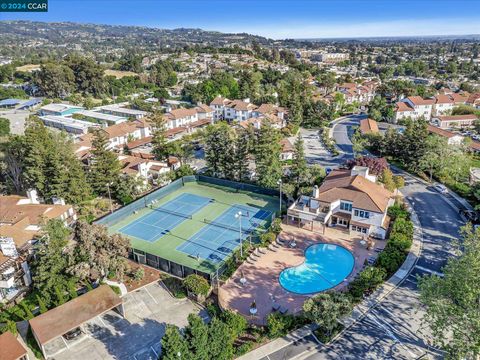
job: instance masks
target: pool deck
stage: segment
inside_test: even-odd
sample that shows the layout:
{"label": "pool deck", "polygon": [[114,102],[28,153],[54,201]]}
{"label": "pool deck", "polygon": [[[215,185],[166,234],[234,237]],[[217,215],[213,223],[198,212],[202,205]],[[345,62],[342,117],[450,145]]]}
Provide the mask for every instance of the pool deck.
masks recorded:
{"label": "pool deck", "polygon": [[[252,261],[247,261],[242,264],[233,275],[219,290],[219,302],[222,307],[237,311],[247,317],[250,322],[262,325],[266,324],[266,318],[272,311],[274,302],[287,309],[289,314],[294,314],[300,312],[304,301],[312,295],[303,295],[292,293],[286,290],[278,283],[280,272],[286,268],[302,264],[305,260],[304,251],[307,247],[316,243],[328,243],[341,245],[351,251],[355,259],[354,268],[346,281],[336,286],[332,290],[342,290],[355,276],[363,267],[365,260],[372,256],[376,256],[375,248],[383,248],[386,241],[376,241],[370,251],[360,244],[362,237],[338,230],[333,231],[329,228],[326,235],[284,224],[282,233],[278,237],[283,241],[284,245],[271,246],[264,254],[259,253],[258,256],[252,256]],[[258,311],[254,318],[249,315],[250,304],[255,300]],[[239,282],[243,275],[247,282],[243,285]],[[292,249],[289,245],[295,239],[296,247]]]}

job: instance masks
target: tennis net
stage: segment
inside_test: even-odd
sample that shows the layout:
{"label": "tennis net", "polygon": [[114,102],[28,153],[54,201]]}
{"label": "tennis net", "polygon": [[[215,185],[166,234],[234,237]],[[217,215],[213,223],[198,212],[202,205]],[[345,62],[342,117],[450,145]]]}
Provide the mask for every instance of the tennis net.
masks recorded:
{"label": "tennis net", "polygon": [[158,207],[160,208],[155,208],[151,207],[151,209],[157,211],[162,212],[176,216],[188,219],[192,219],[192,215],[189,215],[173,211],[169,210],[168,210],[164,208]]}
{"label": "tennis net", "polygon": [[[236,227],[213,221],[208,219],[204,219],[204,222],[208,224],[226,229],[234,231],[238,231],[240,230],[239,227]],[[242,233],[250,233],[251,231],[251,229],[247,228],[244,229],[242,226]]]}

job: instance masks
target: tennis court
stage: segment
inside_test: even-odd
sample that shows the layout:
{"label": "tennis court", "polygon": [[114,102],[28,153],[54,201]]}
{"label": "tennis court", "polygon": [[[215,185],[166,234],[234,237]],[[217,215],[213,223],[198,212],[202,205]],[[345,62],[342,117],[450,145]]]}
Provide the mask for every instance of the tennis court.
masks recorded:
{"label": "tennis court", "polygon": [[239,219],[234,217],[240,210],[242,214],[242,237],[245,241],[250,233],[269,226],[274,213],[278,210],[278,197],[264,192],[264,190],[253,186],[200,176],[179,179],[164,187],[155,191],[136,201],[97,221],[97,223],[107,225],[109,233],[122,233],[130,239],[131,249],[129,256],[134,260],[180,277],[184,277],[193,272],[209,275],[216,274],[240,243]]}
{"label": "tennis court", "polygon": [[170,201],[155,208],[155,203],[149,205],[153,211],[143,216],[120,229],[119,232],[150,242],[156,241],[187,219],[191,219],[192,215],[211,202],[212,199],[188,193],[183,193]]}
{"label": "tennis court", "polygon": [[[240,229],[242,241],[257,228],[261,226],[265,226],[267,221],[273,214],[269,211],[260,209],[250,206],[235,204],[213,220],[205,219],[203,221],[208,224],[178,247],[176,249],[194,257],[207,260],[213,263],[217,263],[223,260],[231,254],[234,249],[240,245]],[[236,217],[237,213],[240,216]]]}

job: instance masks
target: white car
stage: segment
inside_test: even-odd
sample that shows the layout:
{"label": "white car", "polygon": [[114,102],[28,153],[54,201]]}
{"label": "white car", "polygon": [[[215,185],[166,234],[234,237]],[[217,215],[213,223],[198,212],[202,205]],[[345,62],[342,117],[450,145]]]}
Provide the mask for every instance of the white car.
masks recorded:
{"label": "white car", "polygon": [[448,193],[448,189],[443,185],[441,184],[437,184],[433,186],[434,189],[439,192],[443,194],[444,194]]}

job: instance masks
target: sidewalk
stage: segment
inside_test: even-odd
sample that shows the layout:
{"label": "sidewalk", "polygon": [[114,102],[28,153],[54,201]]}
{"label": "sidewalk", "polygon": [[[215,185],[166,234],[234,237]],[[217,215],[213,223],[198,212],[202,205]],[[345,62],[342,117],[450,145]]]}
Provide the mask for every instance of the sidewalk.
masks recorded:
{"label": "sidewalk", "polygon": [[303,327],[288,334],[284,337],[276,339],[258,348],[253,350],[242,356],[237,358],[237,360],[257,360],[267,356],[272,353],[301,339],[311,334],[312,331],[316,328],[315,325],[308,325]]}

